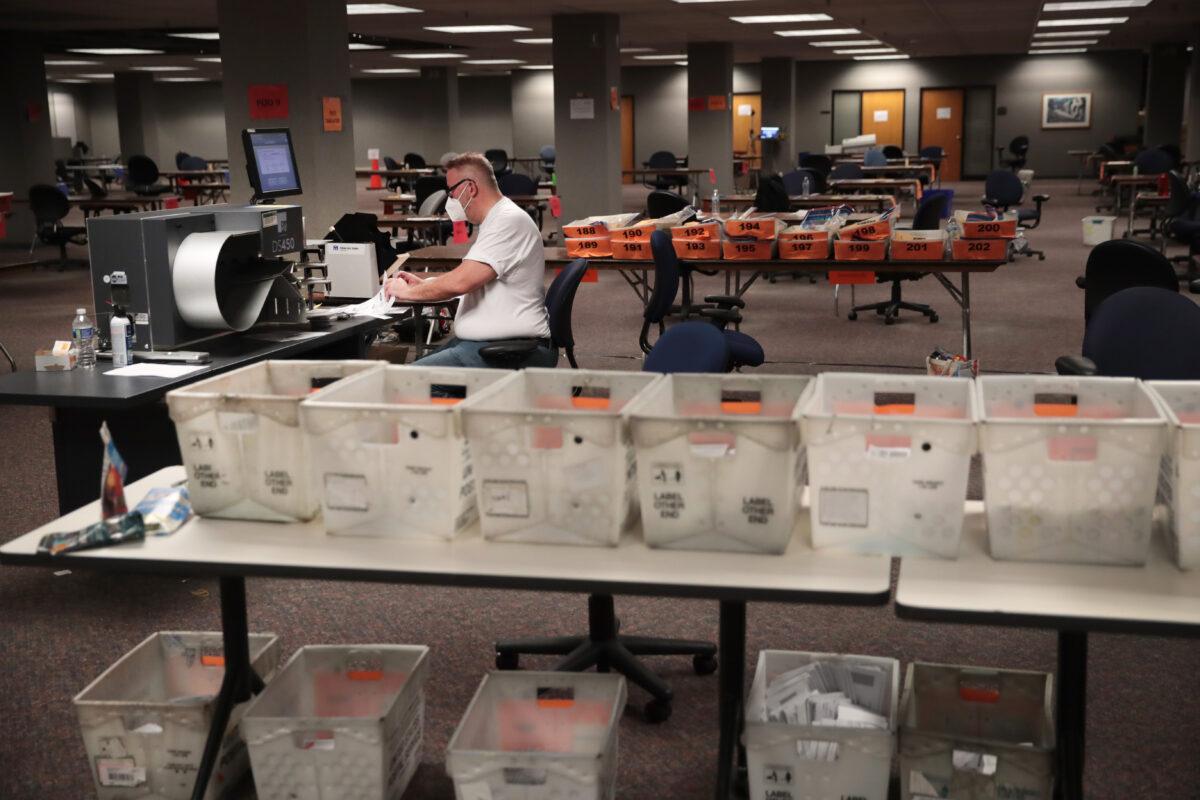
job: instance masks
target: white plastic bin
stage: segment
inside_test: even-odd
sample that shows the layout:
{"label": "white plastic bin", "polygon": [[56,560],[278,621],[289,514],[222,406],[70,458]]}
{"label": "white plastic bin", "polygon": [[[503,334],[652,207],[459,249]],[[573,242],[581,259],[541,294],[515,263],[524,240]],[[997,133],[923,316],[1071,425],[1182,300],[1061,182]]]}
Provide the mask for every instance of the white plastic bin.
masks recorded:
{"label": "white plastic bin", "polygon": [[1083,245],[1092,246],[1113,239],[1113,229],[1116,218],[1115,216],[1089,216],[1082,219],[1083,237]]}
{"label": "white plastic bin", "polygon": [[618,759],[618,725],[626,700],[625,678],[615,674],[521,671],[488,673],[485,677],[447,747],[446,768],[454,783],[456,800],[611,800],[615,797]]}
{"label": "white plastic bin", "polygon": [[293,655],[273,683],[248,708],[241,724],[249,752],[258,800],[346,800],[350,798],[399,799],[420,763],[424,715],[424,685],[428,671],[428,647],[399,645],[304,646]]}
{"label": "white plastic bin", "polygon": [[997,559],[1137,565],[1145,562],[1148,553],[1159,468],[1167,437],[1167,419],[1142,382],[1129,378],[1049,376],[988,376],[976,379],[981,417],[980,442],[984,472],[984,497],[991,554]]}
{"label": "white plastic bin", "polygon": [[458,417],[459,401],[512,374],[504,370],[390,366],[346,381],[301,405],[301,420],[312,451],[312,477],[320,501],[327,533],[351,536],[387,536],[449,539],[477,519],[471,459]]}
{"label": "white plastic bin", "polygon": [[623,529],[632,521],[634,509],[633,456],[621,412],[638,393],[660,378],[654,374],[611,371],[524,369],[468,400],[462,407],[464,428],[474,461],[482,533],[487,539],[534,543],[615,546]]}
{"label": "white plastic bin", "polygon": [[381,367],[382,362],[277,360],[257,363],[169,392],[166,396],[187,474],[192,507],[198,515],[243,520],[289,521],[313,519],[320,504],[309,483],[307,444],[298,424],[298,405],[317,390],[351,374]]}
{"label": "white plastic bin", "polygon": [[801,405],[813,379],[803,376],[673,374],[648,390],[629,410],[631,430],[637,453],[637,473],[645,540],[649,546],[684,549],[777,553],[786,551],[795,523],[804,458],[797,421]]}
{"label": "white plastic bin", "polygon": [[[153,634],[122,657],[73,699],[99,800],[128,800],[132,798],[162,798],[166,800],[190,799],[213,716],[213,705],[225,673],[221,632],[162,632]],[[220,769],[214,773],[205,796],[211,800],[238,783],[248,766],[247,752],[237,727],[247,704],[240,704],[233,709],[219,756]],[[252,667],[269,684],[279,664],[279,651],[274,634],[249,634]]]}
{"label": "white plastic bin", "polygon": [[1168,515],[1168,543],[1178,566],[1184,569],[1200,567],[1200,382],[1186,381],[1171,382],[1155,381],[1145,384],[1162,406],[1170,424],[1170,442],[1161,464],[1157,501],[1166,507]]}
{"label": "white plastic bin", "polygon": [[972,380],[946,380],[940,377],[823,372],[804,408],[802,426],[808,462],[813,547],[846,547],[861,552],[956,557],[961,537],[970,461],[976,450],[977,411]]}
{"label": "white plastic bin", "polygon": [[[864,800],[887,800],[891,761],[895,748],[900,666],[896,659],[864,656],[765,650],[761,652],[747,704],[743,742],[746,748],[751,800],[806,800],[810,798],[860,798]],[[881,707],[867,710],[886,716],[890,724],[888,730],[813,725],[803,726],[767,721],[766,688],[780,674],[814,662],[836,662],[869,664],[887,669],[888,677]]]}
{"label": "white plastic bin", "polygon": [[952,666],[916,662],[908,666],[900,712],[900,772],[903,800],[924,800],[949,797],[958,800],[993,800],[1004,797],[1025,800],[1052,800],[1054,777],[1054,707],[1052,703],[1053,677],[1047,673]]}

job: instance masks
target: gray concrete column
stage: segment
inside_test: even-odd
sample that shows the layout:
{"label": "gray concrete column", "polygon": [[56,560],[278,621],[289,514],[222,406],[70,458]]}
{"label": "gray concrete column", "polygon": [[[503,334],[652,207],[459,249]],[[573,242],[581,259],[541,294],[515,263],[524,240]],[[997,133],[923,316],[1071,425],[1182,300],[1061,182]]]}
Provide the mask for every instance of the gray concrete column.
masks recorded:
{"label": "gray concrete column", "polygon": [[554,84],[554,125],[557,152],[556,175],[563,206],[563,220],[569,221],[587,214],[610,214],[622,211],[620,120],[619,101],[615,110],[610,101],[613,91],[619,95],[620,77],[619,42],[619,16],[615,14],[571,14],[552,17]]}
{"label": "gray concrete column", "polygon": [[1146,113],[1144,144],[1150,147],[1156,147],[1168,143],[1180,144],[1186,81],[1188,69],[1188,54],[1184,43],[1156,43],[1151,49],[1147,72]]}
{"label": "gray concrete column", "polygon": [[[727,42],[695,42],[688,45],[688,156],[690,168],[714,169],[717,179],[717,188],[723,193],[733,191],[732,134],[733,46]],[[713,188],[707,176],[701,176],[700,187],[702,195],[710,195]]]}
{"label": "gray concrete column", "polygon": [[[292,137],[304,194],[287,201],[303,204],[307,235],[317,236],[356,206],[354,137],[346,7],[344,0],[257,0],[251,4],[235,0],[218,0],[218,21],[220,34],[227,141],[234,202],[245,202],[251,195],[240,132],[245,128],[289,127]],[[266,119],[251,118],[249,88],[258,85],[286,85],[288,104],[286,117]],[[323,97],[341,97],[343,130],[336,132],[323,131]]]}
{"label": "gray concrete column", "polygon": [[554,110],[553,93],[554,79],[551,71],[518,70],[513,70],[511,79],[512,106],[513,156],[537,156],[541,147],[554,144]]}
{"label": "gray concrete column", "polygon": [[457,68],[453,65],[422,67],[420,77],[422,91],[423,107],[418,111],[421,117],[425,157],[432,164],[446,152],[460,150],[456,136],[459,132],[459,98]]}
{"label": "gray concrete column", "polygon": [[173,150],[170,154],[160,151],[156,106],[152,93],[154,89],[153,75],[139,72],[116,72],[114,82],[114,90],[120,152],[126,160],[132,155],[145,155],[154,160],[161,169],[174,169]]}
{"label": "gray concrete column", "polygon": [[51,184],[55,182],[47,88],[42,46],[39,40],[27,32],[17,33],[0,33],[0,107],[0,142],[6,143],[0,149],[0,192],[13,191],[14,197],[13,214],[7,221],[7,238],[0,241],[0,246],[11,244],[28,246],[34,236],[35,224],[27,203],[29,188],[35,184]]}
{"label": "gray concrete column", "polygon": [[1190,160],[1200,159],[1200,25],[1193,29],[1190,39],[1192,40],[1191,65],[1188,83],[1188,94],[1186,104],[1186,140],[1184,149],[1185,159]]}
{"label": "gray concrete column", "polygon": [[795,166],[798,149],[796,145],[796,102],[795,98],[796,78],[796,61],[790,58],[766,58],[761,61],[761,94],[762,116],[760,125],[781,127],[782,140],[773,142],[767,140],[761,141],[764,173],[778,173],[787,172]]}

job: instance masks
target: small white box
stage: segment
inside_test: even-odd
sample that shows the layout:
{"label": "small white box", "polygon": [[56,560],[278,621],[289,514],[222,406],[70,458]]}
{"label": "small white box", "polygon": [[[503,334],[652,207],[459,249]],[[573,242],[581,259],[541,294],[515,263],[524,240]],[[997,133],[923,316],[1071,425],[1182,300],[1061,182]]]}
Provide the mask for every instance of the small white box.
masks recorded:
{"label": "small white box", "polygon": [[989,545],[993,558],[1014,560],[1141,565],[1148,556],[1160,462],[1168,440],[1166,417],[1143,383],[1134,378],[1031,376],[986,376],[975,380],[981,417],[980,432]]}
{"label": "small white box", "polygon": [[378,293],[381,285],[375,245],[366,243],[352,243],[330,242],[325,245],[325,261],[329,283],[329,296],[348,299],[367,299]]}
{"label": "small white box", "polygon": [[310,483],[308,445],[299,425],[299,407],[302,401],[344,377],[364,371],[382,368],[383,362],[278,360],[261,362],[169,392],[166,398],[176,429],[194,511],[201,516],[282,522],[311,520],[320,509],[319,500]]}
{"label": "small white box", "polygon": [[798,506],[804,459],[797,420],[812,379],[804,376],[674,374],[648,389],[629,410],[630,427],[637,454],[637,474],[645,540],[649,546],[679,549],[783,553],[791,540]]}
{"label": "small white box", "polygon": [[[224,653],[221,632],[162,632],[153,634],[124,656],[73,698],[99,800],[125,800],[142,797],[169,800],[190,800],[213,717],[213,706],[224,676]],[[248,767],[247,752],[237,727],[248,704],[243,703],[233,708],[219,755],[220,768],[210,781],[205,797],[211,800],[237,784]],[[269,684],[279,664],[278,642],[273,634],[250,634],[250,658],[256,673]]]}
{"label": "small white box", "polygon": [[[860,798],[864,800],[887,800],[892,757],[895,750],[900,667],[897,659],[865,656],[765,650],[760,653],[747,705],[743,742],[746,748],[751,800],[800,800],[804,798]],[[887,717],[888,730],[814,725],[803,726],[767,721],[766,701],[767,687],[780,674],[816,662],[861,663],[880,667],[888,672],[882,707],[873,711]]]}
{"label": "small white box", "polygon": [[803,412],[803,435],[807,451],[813,547],[848,547],[859,552],[956,557],[961,537],[970,461],[976,449],[976,402],[971,381],[922,376],[843,373],[821,373]]}
{"label": "small white box", "polygon": [[615,674],[516,671],[487,673],[449,743],[446,756],[446,771],[454,781],[456,800],[614,800],[618,757],[618,724],[626,703],[626,679]]}
{"label": "small white box", "polygon": [[958,800],[994,800],[998,798],[1020,798],[1024,800],[1052,800],[1054,777],[1054,733],[1053,678],[1047,673],[952,666],[916,662],[908,665],[900,711],[900,771],[903,800],[921,800],[948,797]]}
{"label": "small white box", "polygon": [[424,716],[424,686],[428,671],[428,647],[399,645],[324,645],[301,647],[262,694],[247,708],[242,724],[259,800],[345,800],[349,798],[400,798],[420,763]]}
{"label": "small white box", "polygon": [[1153,381],[1145,384],[1160,403],[1169,421],[1171,440],[1161,464],[1157,501],[1166,507],[1168,518],[1167,531],[1169,544],[1177,565],[1185,570],[1200,567],[1200,381]]}

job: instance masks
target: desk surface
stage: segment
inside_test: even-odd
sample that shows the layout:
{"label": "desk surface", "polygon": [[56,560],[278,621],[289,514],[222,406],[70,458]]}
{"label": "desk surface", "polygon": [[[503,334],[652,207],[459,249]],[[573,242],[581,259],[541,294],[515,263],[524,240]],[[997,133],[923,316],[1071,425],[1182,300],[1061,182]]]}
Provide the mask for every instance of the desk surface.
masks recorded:
{"label": "desk surface", "polygon": [[[757,601],[791,601],[883,604],[890,592],[890,558],[813,549],[808,544],[808,511],[800,512],[791,543],[784,555],[696,552],[647,548],[637,531],[627,532],[617,548],[558,546],[487,542],[474,526],[452,541],[396,538],[335,537],[325,534],[322,520],[301,524],[260,523],[194,518],[172,535],[124,545],[51,558],[36,553],[37,542],[45,533],[78,529],[99,519],[98,500],[0,547],[0,563],[80,569],[87,568],[175,575],[220,575],[298,577],[552,591],[599,592]],[[126,496],[131,506],[154,486],[167,486],[185,478],[183,467],[169,467],[129,485]]]}
{"label": "desk surface", "polygon": [[192,345],[188,349],[209,352],[213,359],[201,369],[177,378],[106,376],[104,372],[112,367],[110,362],[100,360],[94,370],[77,369],[65,372],[21,371],[0,375],[0,405],[34,405],[97,408],[128,408],[156,399],[174,388],[263,359],[293,357],[386,322],[369,316],[332,322],[329,332],[291,342],[276,342],[251,338],[254,333],[266,334],[279,328],[265,327],[261,330],[222,336]]}
{"label": "desk surface", "polygon": [[1004,561],[992,560],[987,547],[983,502],[968,501],[963,540],[957,560],[902,559],[895,600],[899,617],[922,620],[1124,632],[1200,635],[1200,570],[1180,571],[1169,558],[1162,536],[1155,535],[1150,561],[1146,567],[1107,566]]}
{"label": "desk surface", "polygon": [[1141,174],[1137,175],[1131,174],[1117,174],[1109,176],[1109,180],[1114,183],[1123,184],[1136,184],[1152,185],[1156,184],[1158,180],[1158,175],[1147,175]]}
{"label": "desk surface", "polygon": [[436,168],[398,168],[394,169],[365,167],[360,166],[355,168],[356,176],[361,177],[376,174],[387,177],[415,177],[435,175],[438,171]]}
{"label": "desk surface", "polygon": [[[890,194],[845,194],[815,193],[808,195],[789,195],[789,200],[793,207],[831,205],[856,203],[887,203],[895,206],[895,197]],[[748,193],[720,195],[720,201],[724,203],[751,204],[756,200],[757,195]]]}
{"label": "desk surface", "polygon": [[705,174],[709,172],[708,168],[675,167],[677,168],[645,168],[625,169],[621,170],[623,175],[635,175],[639,174],[656,175],[694,175]]}

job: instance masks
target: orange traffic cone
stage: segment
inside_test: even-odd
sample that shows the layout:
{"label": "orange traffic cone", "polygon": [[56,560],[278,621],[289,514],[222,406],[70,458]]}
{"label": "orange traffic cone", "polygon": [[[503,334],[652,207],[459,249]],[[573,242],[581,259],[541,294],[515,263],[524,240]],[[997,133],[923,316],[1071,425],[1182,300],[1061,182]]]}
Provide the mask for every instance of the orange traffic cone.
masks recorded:
{"label": "orange traffic cone", "polygon": [[378,173],[379,167],[379,159],[371,159],[371,169],[375,171],[370,178],[369,189],[376,190],[382,189],[383,185],[381,177]]}

